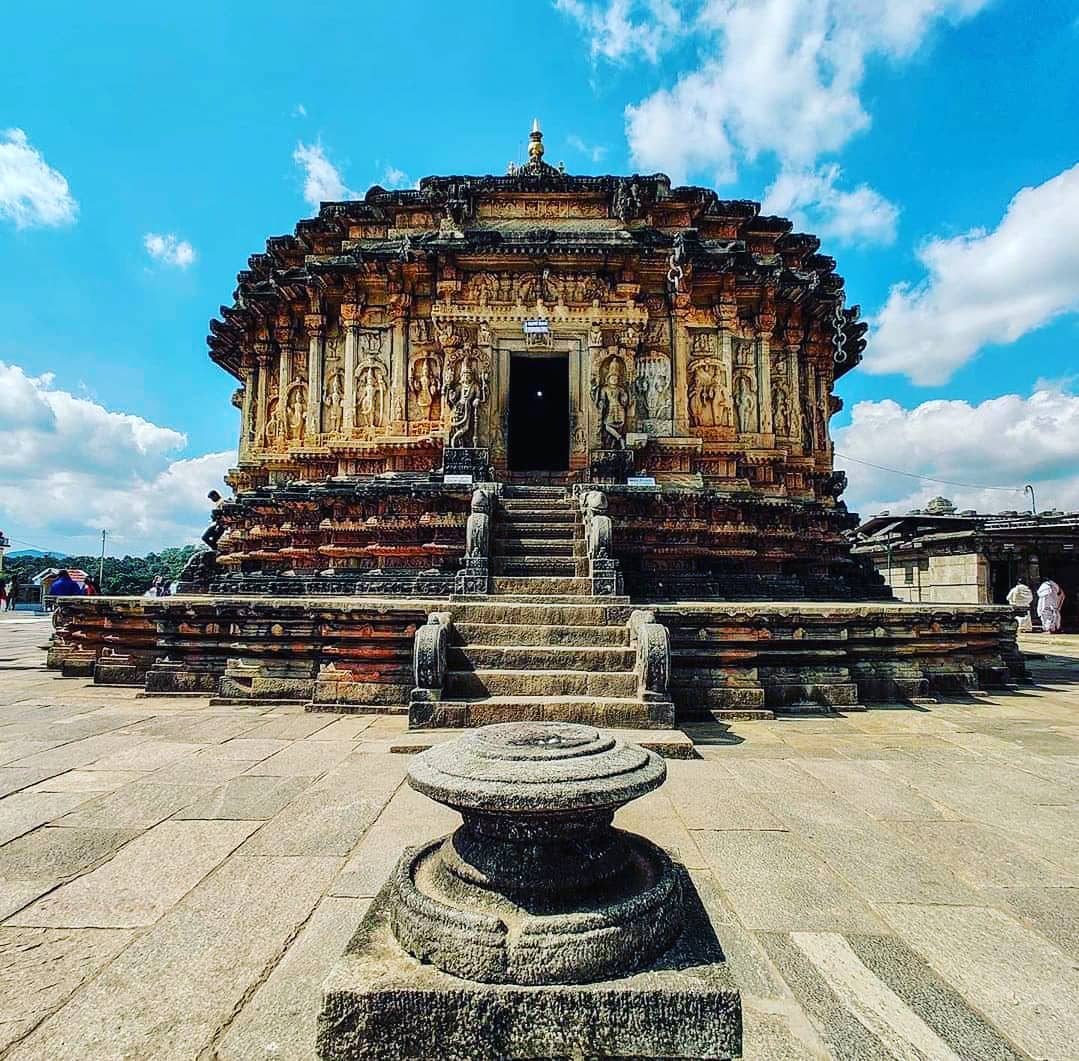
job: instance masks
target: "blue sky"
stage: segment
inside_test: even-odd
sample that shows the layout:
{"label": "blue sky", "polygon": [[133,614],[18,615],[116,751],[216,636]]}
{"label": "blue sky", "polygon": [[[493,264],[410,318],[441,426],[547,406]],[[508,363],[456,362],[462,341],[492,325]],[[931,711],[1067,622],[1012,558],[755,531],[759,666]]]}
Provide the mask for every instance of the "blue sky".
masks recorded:
{"label": "blue sky", "polygon": [[[204,497],[235,445],[238,418],[228,400],[235,383],[208,360],[203,336],[249,254],[314,211],[304,191],[360,195],[373,183],[409,185],[427,173],[499,172],[522,155],[532,116],[542,120],[549,157],[575,172],[665,171],[733,198],[754,198],[819,233],[847,279],[849,298],[876,324],[865,366],[841,381],[846,408],[833,423],[838,449],[872,463],[978,486],[1038,483],[1040,504],[1079,507],[1079,399],[1074,395],[1079,323],[1079,8],[1073,0],[1039,0],[1037,19],[1023,0],[569,0],[557,3],[261,3],[50,5],[46,16],[23,4],[5,14],[6,38],[19,43],[0,69],[0,131],[0,167],[0,315],[0,526],[21,541],[48,547],[91,548],[101,524],[112,529],[117,553],[184,541],[203,523]],[[1019,495],[943,487],[849,463],[851,507],[910,506],[939,491],[989,510],[1023,506]]]}

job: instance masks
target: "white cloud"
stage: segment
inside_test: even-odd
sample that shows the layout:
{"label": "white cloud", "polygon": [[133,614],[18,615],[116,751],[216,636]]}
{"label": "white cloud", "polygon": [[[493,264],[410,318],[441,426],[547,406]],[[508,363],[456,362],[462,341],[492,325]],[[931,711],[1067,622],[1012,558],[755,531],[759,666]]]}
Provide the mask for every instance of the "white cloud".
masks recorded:
{"label": "white cloud", "polygon": [[207,490],[220,486],[223,474],[235,460],[235,453],[213,453],[193,458],[179,456],[187,442],[185,434],[134,415],[111,411],[99,404],[54,387],[52,374],[31,377],[17,366],[0,362],[0,491],[5,531],[38,546],[76,551],[91,548],[102,528],[110,529],[114,549],[136,553],[195,541],[208,522]]}
{"label": "white cloud", "polygon": [[[960,507],[986,512],[1026,509],[1023,488],[1028,482],[1035,486],[1039,508],[1079,509],[1079,395],[1058,387],[1041,387],[1027,397],[1011,393],[973,405],[964,401],[929,401],[908,409],[891,400],[858,402],[853,408],[851,425],[835,431],[836,466],[847,471],[850,483],[845,501],[864,516],[883,510],[899,513],[923,507],[932,496],[949,496]],[[924,482],[868,466],[877,465],[949,482]],[[848,455],[868,464],[847,461],[838,454]]]}
{"label": "white cloud", "polygon": [[[696,174],[707,174],[719,186],[736,180],[740,163],[772,156],[782,172],[778,184],[799,182],[799,202],[838,238],[854,242],[887,241],[894,234],[895,208],[865,184],[845,192],[836,186],[837,173],[817,169],[818,161],[839,151],[872,121],[860,97],[866,64],[875,55],[901,61],[915,52],[936,25],[972,17],[991,0],[707,0],[684,18],[672,4],[633,6],[622,0],[556,0],[557,8],[575,17],[590,38],[592,54],[620,61],[639,53],[654,61],[663,50],[691,35],[696,44],[694,65],[673,82],[626,109],[626,131],[633,160],[643,170],[665,170],[677,184]],[[824,197],[812,203],[804,196],[815,189]]]}
{"label": "white cloud", "polygon": [[320,142],[309,145],[299,142],[293,154],[293,160],[304,169],[303,195],[308,204],[317,209],[323,201],[331,202],[357,198],[357,194],[347,188],[339,171],[327,157]]}
{"label": "white cloud", "polygon": [[387,164],[381,178],[378,183],[383,187],[387,189],[396,189],[412,187],[414,182],[406,172],[392,165]]}
{"label": "white cloud", "polygon": [[71,195],[67,181],[61,173],[48,165],[39,151],[31,145],[24,131],[16,127],[0,133],[0,216],[12,220],[18,229],[39,226],[55,227],[74,223],[78,213],[78,204]]}
{"label": "white cloud", "polygon": [[572,134],[567,137],[567,143],[573,148],[589,158],[594,163],[599,163],[604,159],[609,149],[604,145],[589,145],[580,137],[575,134]]}
{"label": "white cloud", "polygon": [[638,52],[653,63],[676,39],[683,27],[679,4],[666,0],[555,0],[555,7],[578,22],[591,38],[591,53],[593,58],[602,58],[615,62],[625,60]]}
{"label": "white cloud", "polygon": [[306,107],[301,103],[296,105],[292,113],[293,117],[305,118],[308,114]]}
{"label": "white cloud", "polygon": [[144,237],[144,246],[151,257],[166,264],[186,270],[195,260],[198,255],[189,241],[179,239],[173,234],[162,235],[155,233],[147,233]]}
{"label": "white cloud", "polygon": [[847,244],[870,243],[890,244],[895,241],[898,210],[893,204],[864,183],[846,192],[836,186],[842,172],[837,163],[811,169],[782,171],[766,191],[762,211],[789,217],[799,229],[808,229]]}
{"label": "white cloud", "polygon": [[869,373],[902,372],[919,385],[943,384],[986,344],[1012,342],[1063,313],[1079,311],[1079,164],[1040,185],[1022,189],[1012,200],[999,224],[991,231],[976,229],[957,237],[932,239],[919,250],[919,258],[929,274],[920,284],[896,284],[875,321],[864,364]]}

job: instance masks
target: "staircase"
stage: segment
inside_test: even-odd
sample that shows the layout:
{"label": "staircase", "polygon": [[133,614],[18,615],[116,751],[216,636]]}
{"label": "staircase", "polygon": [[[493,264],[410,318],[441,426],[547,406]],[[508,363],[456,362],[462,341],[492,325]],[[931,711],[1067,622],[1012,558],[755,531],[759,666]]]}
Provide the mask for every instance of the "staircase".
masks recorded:
{"label": "staircase", "polygon": [[642,696],[629,618],[632,610],[626,597],[593,597],[581,516],[561,487],[507,486],[494,513],[491,546],[491,597],[453,603],[442,698],[410,705],[410,726],[474,726],[521,720],[574,721],[615,728],[670,728],[673,724],[673,708],[668,700]]}

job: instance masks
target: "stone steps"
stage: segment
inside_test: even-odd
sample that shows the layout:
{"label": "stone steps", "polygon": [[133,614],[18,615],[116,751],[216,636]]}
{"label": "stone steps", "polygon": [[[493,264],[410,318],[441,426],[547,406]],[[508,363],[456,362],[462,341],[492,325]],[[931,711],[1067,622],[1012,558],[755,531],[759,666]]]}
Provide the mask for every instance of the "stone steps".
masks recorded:
{"label": "stone steps", "polygon": [[497,555],[491,558],[492,573],[497,576],[561,578],[586,578],[589,573],[588,561],[570,556],[501,556]]}
{"label": "stone steps", "polygon": [[514,556],[534,557],[549,556],[584,558],[585,550],[583,539],[570,538],[548,539],[507,538],[494,539],[493,546],[493,555],[505,557]]}
{"label": "stone steps", "polygon": [[614,623],[621,625],[627,622],[632,609],[625,598],[605,598],[602,604],[592,603],[593,598],[568,597],[539,602],[532,595],[499,599],[485,598],[479,601],[454,604],[453,609],[454,623],[501,623],[527,625],[599,626]]}
{"label": "stone steps", "polygon": [[594,672],[559,669],[546,670],[532,669],[513,670],[500,669],[450,670],[446,672],[445,699],[475,699],[494,696],[573,697],[613,697],[634,698],[637,691],[637,676],[631,672]]}
{"label": "stone steps", "polygon": [[435,701],[411,705],[410,726],[414,728],[469,727],[516,721],[566,721],[583,723],[603,728],[669,729],[674,725],[673,706],[669,703],[645,703],[634,698],[607,696],[497,695],[483,698]]}
{"label": "stone steps", "polygon": [[495,594],[521,594],[542,597],[554,594],[589,596],[591,592],[591,580],[587,577],[503,576],[493,576],[491,580],[491,592]]}
{"label": "stone steps", "polygon": [[496,515],[496,520],[504,525],[517,526],[525,526],[538,523],[576,524],[579,513],[571,507],[561,508],[535,508],[531,507],[509,510],[501,509]]}
{"label": "stone steps", "polygon": [[492,538],[494,542],[508,541],[512,542],[533,541],[539,539],[570,542],[583,539],[579,524],[571,523],[554,523],[550,524],[538,523],[509,524],[498,522],[497,517],[493,527]]}
{"label": "stone steps", "polygon": [[451,669],[497,670],[588,671],[599,673],[627,673],[633,670],[636,652],[633,648],[589,645],[560,645],[480,644],[470,643],[464,646],[453,646],[448,650],[447,663]]}
{"label": "stone steps", "polygon": [[465,645],[557,646],[614,647],[628,647],[630,634],[626,626],[603,626],[597,625],[482,623],[455,623],[455,633]]}

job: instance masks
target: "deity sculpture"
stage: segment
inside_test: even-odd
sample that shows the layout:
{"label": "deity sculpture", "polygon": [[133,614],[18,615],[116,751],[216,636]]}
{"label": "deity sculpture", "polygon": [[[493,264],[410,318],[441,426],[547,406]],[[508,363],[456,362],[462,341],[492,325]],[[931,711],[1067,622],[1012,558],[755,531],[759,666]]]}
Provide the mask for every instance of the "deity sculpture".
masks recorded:
{"label": "deity sculpture", "polygon": [[758,428],[756,394],[752,379],[747,375],[743,374],[738,376],[735,388],[735,396],[738,421],[738,430],[743,433],[757,432]]}
{"label": "deity sculpture", "polygon": [[277,397],[272,397],[267,404],[267,418],[264,435],[265,439],[265,447],[269,449],[278,449],[282,434],[279,413],[279,403]]}
{"label": "deity sculpture", "polygon": [[386,411],[387,387],[385,369],[379,361],[369,361],[359,367],[357,374],[357,423],[369,428],[381,428],[386,422]]}
{"label": "deity sculpture", "polygon": [[488,322],[485,320],[480,322],[478,330],[478,344],[481,346],[490,346],[492,342],[492,337]]}
{"label": "deity sculpture", "polygon": [[773,393],[773,430],[776,436],[783,437],[789,437],[791,430],[791,415],[790,402],[786,390],[781,386],[775,386]]}
{"label": "deity sculpture", "polygon": [[713,359],[701,359],[691,363],[688,402],[689,419],[692,426],[704,428],[731,426],[730,414],[727,396],[726,375],[720,363]]}
{"label": "deity sculpture", "polygon": [[412,406],[415,411],[414,420],[431,422],[439,420],[441,415],[440,400],[442,389],[438,360],[427,351],[413,361],[409,385],[413,399]]}
{"label": "deity sculpture", "polygon": [[671,366],[668,356],[663,351],[651,351],[646,355],[640,358],[637,367],[636,389],[638,401],[639,419],[643,421],[663,421],[671,419],[672,409]]}
{"label": "deity sculpture", "polygon": [[342,425],[344,390],[344,380],[342,371],[335,371],[327,381],[323,403],[325,408],[324,417],[324,428],[327,433],[335,435],[340,433]]}
{"label": "deity sculpture", "polygon": [[450,411],[450,419],[447,444],[450,448],[475,446],[478,408],[487,398],[487,387],[485,377],[473,369],[470,359],[466,358],[461,363],[459,379],[445,391]]}
{"label": "deity sculpture", "polygon": [[806,453],[812,452],[814,448],[814,440],[816,433],[814,421],[814,408],[808,397],[803,394],[801,404],[802,436],[803,448]]}
{"label": "deity sculpture", "polygon": [[286,423],[288,440],[294,442],[302,440],[304,432],[304,423],[306,411],[306,387],[300,383],[292,385],[289,391],[286,406]]}
{"label": "deity sculpture", "polygon": [[588,334],[588,338],[587,342],[589,347],[595,348],[603,346],[603,338],[602,331],[598,324],[593,322],[590,326]]}
{"label": "deity sculpture", "polygon": [[602,364],[599,378],[593,378],[591,385],[591,397],[599,413],[599,438],[601,448],[623,448],[628,416],[629,392],[625,384],[625,368],[621,358],[612,355]]}

